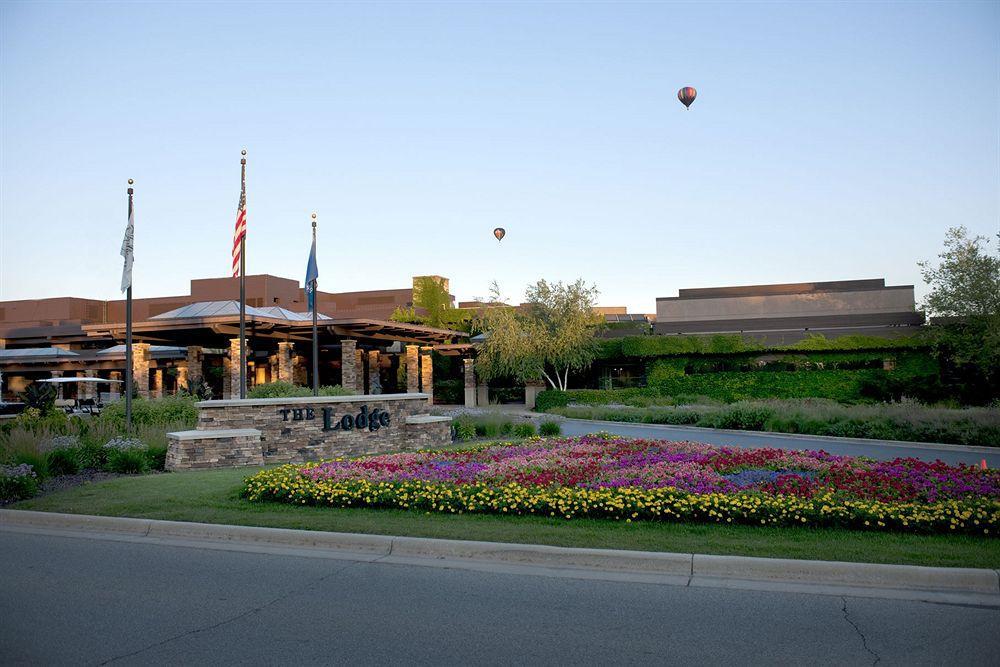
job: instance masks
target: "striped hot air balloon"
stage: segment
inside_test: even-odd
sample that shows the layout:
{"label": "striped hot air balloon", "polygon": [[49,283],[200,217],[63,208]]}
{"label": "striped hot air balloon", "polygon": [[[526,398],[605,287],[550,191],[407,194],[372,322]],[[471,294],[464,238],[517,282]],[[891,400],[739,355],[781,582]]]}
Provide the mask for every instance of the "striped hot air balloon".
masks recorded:
{"label": "striped hot air balloon", "polygon": [[690,87],[684,87],[679,90],[677,95],[679,100],[689,109],[691,104],[695,101],[697,94],[696,88]]}

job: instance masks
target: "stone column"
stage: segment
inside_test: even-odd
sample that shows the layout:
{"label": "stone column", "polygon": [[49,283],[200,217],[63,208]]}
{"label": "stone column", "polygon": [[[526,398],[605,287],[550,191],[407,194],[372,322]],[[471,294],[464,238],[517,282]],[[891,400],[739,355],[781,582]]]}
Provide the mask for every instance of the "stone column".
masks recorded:
{"label": "stone column", "polygon": [[370,394],[382,394],[380,374],[380,356],[378,350],[370,350],[368,353],[368,380]]}
{"label": "stone column", "polygon": [[189,383],[196,383],[203,379],[203,349],[199,346],[187,346],[187,358],[186,369],[185,388],[189,388]]}
{"label": "stone column", "polygon": [[355,349],[355,376],[356,380],[354,390],[357,395],[364,395],[365,378],[364,371],[364,354],[362,350]]}
{"label": "stone column", "polygon": [[152,381],[151,398],[163,398],[163,379],[164,370],[161,368],[155,368],[152,373]]}
{"label": "stone column", "polygon": [[187,362],[177,362],[175,366],[177,371],[174,394],[177,395],[182,391],[188,389],[188,369]]}
{"label": "stone column", "polygon": [[489,407],[489,400],[488,385],[482,384],[477,386],[476,390],[477,396],[477,405],[481,407]]}
{"label": "stone column", "polygon": [[133,384],[140,397],[146,399],[150,398],[150,383],[149,373],[150,357],[149,344],[145,343],[133,343],[132,358],[132,368]]}
{"label": "stone column", "polygon": [[525,405],[526,409],[534,409],[537,395],[545,389],[545,385],[538,383],[527,383],[525,387]]}
{"label": "stone column", "polygon": [[418,393],[420,384],[419,365],[419,346],[415,345],[406,345],[406,365],[407,393]]}
{"label": "stone column", "polygon": [[[53,383],[51,386],[55,387],[56,395],[56,400],[61,400],[63,397],[63,383]],[[63,371],[51,371],[51,378],[59,378],[63,377],[64,373]]]}
{"label": "stone column", "polygon": [[[81,399],[89,399],[94,398],[97,385],[94,383],[84,382],[79,384],[79,388],[78,397]],[[88,378],[97,378],[97,373],[93,370],[85,370],[83,377]]]}
{"label": "stone column", "polygon": [[293,383],[293,368],[294,346],[293,342],[287,342],[283,341],[278,343],[276,372],[276,379],[279,381]]}
{"label": "stone column", "polygon": [[342,373],[341,382],[341,386],[345,389],[351,391],[356,391],[357,377],[356,354],[356,341],[352,339],[343,339],[341,342],[341,369]]}
{"label": "stone column", "polygon": [[421,387],[422,391],[430,396],[428,402],[433,404],[433,371],[432,356],[429,349],[426,349],[421,356]]}
{"label": "stone column", "polygon": [[476,407],[476,396],[474,362],[472,358],[463,358],[464,384],[464,405],[467,407]]}
{"label": "stone column", "polygon": [[[240,343],[238,338],[234,338],[230,340],[229,361],[229,374],[230,392],[232,398],[239,398],[240,390]],[[248,344],[246,344],[246,354],[248,359],[251,355],[251,351]]]}

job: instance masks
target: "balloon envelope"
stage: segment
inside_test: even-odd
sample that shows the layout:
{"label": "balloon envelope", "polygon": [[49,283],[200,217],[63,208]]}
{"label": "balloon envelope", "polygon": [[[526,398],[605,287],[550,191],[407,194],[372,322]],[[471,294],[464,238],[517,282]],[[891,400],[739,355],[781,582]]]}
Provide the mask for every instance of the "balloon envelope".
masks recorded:
{"label": "balloon envelope", "polygon": [[684,87],[679,90],[677,95],[679,100],[688,108],[694,102],[697,95],[696,89],[692,87]]}
{"label": "balloon envelope", "polygon": [[500,241],[504,238],[506,232],[504,228],[499,227],[494,229],[493,233],[497,240]]}

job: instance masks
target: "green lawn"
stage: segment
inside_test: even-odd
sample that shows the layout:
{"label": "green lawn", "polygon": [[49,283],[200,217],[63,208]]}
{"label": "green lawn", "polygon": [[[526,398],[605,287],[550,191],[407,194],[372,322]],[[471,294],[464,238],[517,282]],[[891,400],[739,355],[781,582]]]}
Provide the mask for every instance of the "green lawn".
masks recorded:
{"label": "green lawn", "polygon": [[14,508],[58,512],[331,531],[623,549],[944,566],[1000,568],[1000,540],[966,536],[872,533],[844,530],[657,523],[625,523],[592,519],[559,520],[540,517],[502,517],[487,515],[431,515],[396,510],[338,509],[249,502],[239,498],[242,478],[259,470],[246,468],[123,477],[20,502]]}

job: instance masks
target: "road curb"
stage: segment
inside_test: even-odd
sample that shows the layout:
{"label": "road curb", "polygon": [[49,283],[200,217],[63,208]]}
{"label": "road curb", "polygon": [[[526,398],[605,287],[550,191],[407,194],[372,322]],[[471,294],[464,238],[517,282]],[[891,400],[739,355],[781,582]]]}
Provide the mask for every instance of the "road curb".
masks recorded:
{"label": "road curb", "polygon": [[329,550],[403,559],[450,559],[474,562],[687,578],[689,582],[701,578],[828,586],[845,586],[858,588],[936,593],[970,593],[1000,598],[1000,570],[934,567],[676,553],[560,547],[554,546],[360,534],[98,516],[0,509],[0,529],[62,530],[83,533],[111,533],[142,539],[172,539],[226,542],[261,546]]}
{"label": "road curb", "polygon": [[747,430],[711,428],[687,425],[659,424],[640,422],[597,420],[569,417],[564,417],[564,420],[604,425],[646,428],[668,428],[676,430],[687,430],[695,432],[703,432],[749,436],[760,436],[794,440],[817,440],[848,444],[869,445],[892,447],[950,451],[971,453],[996,454],[1000,451],[1000,447],[955,445],[955,444],[906,441],[894,441],[860,438]]}

